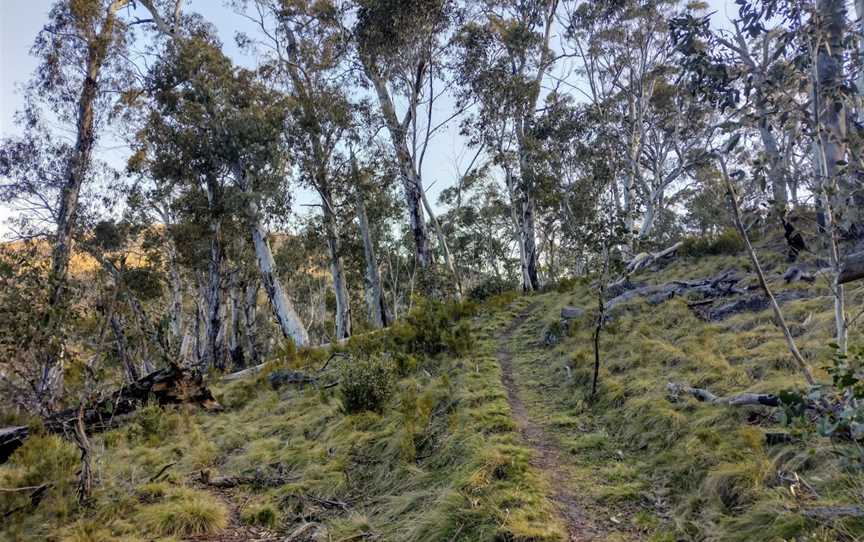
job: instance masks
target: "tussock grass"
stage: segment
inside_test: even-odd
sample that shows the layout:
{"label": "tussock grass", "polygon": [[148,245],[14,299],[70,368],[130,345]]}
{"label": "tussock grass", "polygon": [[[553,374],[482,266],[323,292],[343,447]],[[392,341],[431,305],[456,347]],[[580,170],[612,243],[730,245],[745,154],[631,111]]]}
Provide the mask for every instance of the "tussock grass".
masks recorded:
{"label": "tussock grass", "polygon": [[229,512],[227,506],[208,493],[185,488],[173,488],[158,502],[142,506],[133,517],[133,521],[149,533],[159,536],[178,536],[183,537],[217,533],[227,527]]}
{"label": "tussock grass", "polygon": [[[586,493],[586,506],[594,517],[617,519],[605,521],[609,540],[695,541],[710,540],[858,540],[864,537],[864,526],[848,520],[824,524],[807,519],[802,512],[809,506],[864,505],[863,472],[849,468],[843,454],[855,452],[850,446],[811,436],[802,441],[769,446],[764,435],[770,432],[797,432],[795,427],[782,426],[767,408],[734,408],[704,404],[686,396],[673,404],[665,394],[669,380],[709,389],[719,395],[746,391],[771,392],[805,387],[768,312],[743,313],[720,322],[706,322],[696,317],[684,300],[676,299],[653,307],[638,299],[628,304],[603,331],[599,396],[589,397],[593,360],[591,337],[596,292],[577,282],[563,295],[556,292],[533,297],[539,307],[513,339],[514,369],[533,419],[544,421],[545,431],[556,438],[572,465],[574,484]],[[787,288],[806,289],[817,297],[785,302],[783,309],[798,336],[799,344],[821,380],[829,379],[822,369],[830,358],[829,344],[833,330],[832,301],[824,284],[792,285]],[[737,254],[695,258],[683,257],[660,272],[642,273],[633,280],[655,283],[712,277],[729,268],[744,269],[745,261]],[[589,311],[553,349],[537,347],[544,329],[558,320],[562,305],[581,306]],[[768,256],[775,289],[787,289],[779,278],[787,264]],[[789,483],[796,474],[819,495]],[[850,331],[851,341],[860,336],[861,324]],[[860,301],[861,291],[849,294]]]}
{"label": "tussock grass", "polygon": [[[0,539],[125,540],[179,539],[192,536],[216,536],[225,528],[263,527],[286,535],[305,521],[320,523],[323,534],[333,540],[364,535],[390,541],[493,541],[552,542],[565,540],[564,529],[547,497],[550,489],[530,462],[531,450],[522,445],[511,416],[491,335],[525,305],[525,300],[506,293],[486,301],[479,316],[463,318],[459,332],[438,334],[434,329],[423,330],[422,349],[406,357],[398,353],[417,333],[404,325],[394,331],[395,337],[375,336],[348,345],[348,351],[387,353],[396,377],[378,412],[346,410],[340,390],[293,386],[272,390],[266,375],[277,368],[312,370],[322,366],[328,352],[299,352],[285,347],[257,377],[213,388],[225,411],[215,415],[182,408],[143,407],[124,427],[90,437],[98,451],[95,467],[100,481],[90,507],[78,508],[74,502],[74,475],[79,457],[73,445],[51,436],[33,440],[18,452],[18,459],[0,467],[0,474],[11,486],[48,477],[66,479],[72,488],[63,494],[63,506],[44,503],[35,510],[0,527]],[[219,492],[198,482],[202,470],[212,476],[279,477],[286,482],[275,486],[250,484]],[[51,470],[37,459],[45,450],[55,454]],[[155,482],[150,479],[169,463],[170,467]],[[474,340],[468,341],[466,324],[473,328]],[[460,314],[458,309],[448,308],[445,314]]]}

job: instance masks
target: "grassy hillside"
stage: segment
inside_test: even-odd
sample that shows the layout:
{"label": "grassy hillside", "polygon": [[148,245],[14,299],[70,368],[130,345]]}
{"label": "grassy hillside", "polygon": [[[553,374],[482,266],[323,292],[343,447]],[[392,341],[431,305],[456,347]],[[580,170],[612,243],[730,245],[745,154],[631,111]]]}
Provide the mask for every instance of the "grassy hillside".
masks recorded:
{"label": "grassy hillside", "polygon": [[[76,448],[52,435],[30,439],[0,471],[0,488],[54,483],[36,510],[16,513],[2,523],[0,540],[330,540],[450,541],[679,540],[855,540],[864,535],[862,522],[808,520],[805,511],[819,505],[864,505],[864,476],[851,459],[859,451],[779,423],[773,408],[708,405],[688,397],[668,398],[668,381],[708,388],[717,394],[799,388],[803,385],[768,312],[746,312],[718,322],[704,322],[680,297],[653,307],[638,299],[617,311],[602,338],[603,354],[599,395],[590,399],[593,289],[579,283],[530,297],[502,296],[473,311],[455,308],[435,321],[420,316],[397,327],[384,339],[355,339],[347,348],[356,359],[364,352],[389,349],[397,377],[392,396],[380,413],[346,414],[338,387],[294,386],[272,390],[265,375],[214,389],[225,410],[217,414],[148,406],[125,426],[94,437],[99,485],[89,507],[75,505]],[[782,286],[779,261],[770,271],[778,288],[806,289],[808,297],[783,305],[800,345],[821,379],[828,378],[821,367],[830,361],[831,303],[825,284]],[[747,269],[747,261],[738,255],[680,259],[662,271],[642,273],[637,280],[655,283],[714,275],[727,268]],[[272,364],[313,371],[326,361],[327,352],[287,353]],[[571,305],[587,308],[587,314],[561,333],[560,308]],[[446,320],[451,326],[444,344],[429,349],[429,328]],[[22,495],[0,494],[3,511],[22,503]],[[557,345],[543,346],[543,333],[550,328],[563,335]],[[769,445],[766,434],[789,433],[793,441]],[[862,288],[850,292],[849,307],[862,307]],[[219,487],[224,477],[241,477],[234,487]],[[860,338],[860,324],[849,335]]]}

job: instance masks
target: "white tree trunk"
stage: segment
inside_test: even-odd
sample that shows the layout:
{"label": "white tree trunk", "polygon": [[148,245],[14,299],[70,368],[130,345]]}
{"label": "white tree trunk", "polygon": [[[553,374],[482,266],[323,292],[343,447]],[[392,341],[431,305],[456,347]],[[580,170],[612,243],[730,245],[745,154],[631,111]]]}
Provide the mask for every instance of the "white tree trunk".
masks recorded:
{"label": "white tree trunk", "polygon": [[394,147],[396,160],[402,178],[409,218],[409,225],[415,241],[415,252],[417,263],[421,269],[431,268],[432,261],[421,199],[423,189],[420,177],[417,172],[406,141],[407,131],[398,120],[393,102],[384,80],[371,69],[367,69],[366,72],[376,91],[380,107]]}
{"label": "white tree trunk", "polygon": [[330,192],[328,183],[323,179],[318,182],[319,191],[322,199],[324,223],[330,260],[330,266],[336,303],[336,312],[335,316],[336,326],[336,341],[347,338],[351,335],[351,319],[346,277],[341,252],[335,214],[333,207],[332,196]]}
{"label": "white tree trunk", "polygon": [[206,299],[207,303],[207,316],[205,320],[205,347],[201,363],[201,370],[206,371],[211,367],[218,366],[223,363],[224,355],[224,346],[220,339],[220,333],[222,329],[222,249],[221,218],[212,218],[210,223],[211,235],[207,281]]}
{"label": "white tree trunk", "polygon": [[355,189],[356,207],[358,219],[358,225],[363,243],[365,267],[364,280],[364,289],[367,312],[367,318],[374,328],[379,329],[389,324],[390,319],[388,316],[382,288],[379,270],[362,192],[362,187],[356,185]]}
{"label": "white tree trunk", "polygon": [[308,346],[309,342],[309,337],[306,329],[299,317],[287,295],[275,271],[275,263],[269,243],[266,237],[266,233],[260,223],[256,202],[250,201],[248,207],[250,226],[258,266],[261,276],[261,280],[279,326],[285,338],[291,338],[298,347]]}

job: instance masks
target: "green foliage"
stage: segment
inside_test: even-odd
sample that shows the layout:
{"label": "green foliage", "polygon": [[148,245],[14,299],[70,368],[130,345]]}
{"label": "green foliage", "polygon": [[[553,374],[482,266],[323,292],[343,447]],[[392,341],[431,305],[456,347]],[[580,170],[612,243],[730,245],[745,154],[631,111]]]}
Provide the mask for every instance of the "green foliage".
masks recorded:
{"label": "green foliage", "polygon": [[395,381],[393,368],[391,363],[383,357],[374,355],[362,358],[345,360],[340,366],[340,393],[344,410],[351,415],[365,411],[382,412],[386,404],[394,392]]}
{"label": "green foliage", "polygon": [[681,251],[683,255],[694,257],[724,255],[734,255],[739,253],[744,250],[744,244],[736,230],[732,229],[727,229],[722,232],[714,236],[697,236],[685,238]]}
{"label": "green foliage", "polygon": [[412,353],[434,355],[444,352],[448,352],[458,356],[466,353],[470,350],[472,343],[470,323],[464,320],[476,312],[476,307],[473,303],[442,302],[421,297],[416,299],[414,307],[402,320],[396,322],[391,328],[392,337],[396,345]]}
{"label": "green foliage", "polygon": [[517,286],[511,281],[499,276],[489,276],[470,289],[467,296],[471,300],[477,302],[484,301],[494,296],[502,295],[506,292],[515,290]]}
{"label": "green foliage", "polygon": [[[826,437],[860,442],[864,437],[864,406],[860,403],[864,395],[864,346],[850,346],[847,353],[843,353],[832,342],[833,363],[825,369],[832,379],[831,385],[818,384],[805,393],[795,390],[784,390],[780,395],[782,407],[781,421],[790,424],[802,435],[811,440],[817,434]],[[857,449],[852,453],[842,454],[858,467],[864,467],[864,453]],[[822,406],[815,412],[809,409],[814,404]]]}

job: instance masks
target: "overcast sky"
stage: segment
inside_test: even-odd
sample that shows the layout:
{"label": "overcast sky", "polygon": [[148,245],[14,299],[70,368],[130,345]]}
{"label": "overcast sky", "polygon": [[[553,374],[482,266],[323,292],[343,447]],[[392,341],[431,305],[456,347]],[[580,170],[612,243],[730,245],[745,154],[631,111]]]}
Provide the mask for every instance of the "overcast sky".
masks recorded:
{"label": "overcast sky", "polygon": [[[19,86],[27,80],[36,67],[36,59],[30,55],[30,49],[35,37],[47,19],[47,14],[54,0],[0,0],[0,138],[16,135],[20,131],[14,123],[14,115],[23,102]],[[458,135],[458,119],[440,132],[430,146],[424,165],[423,178],[431,201],[435,201],[441,189],[453,185],[458,165],[464,167],[470,160]],[[185,0],[184,10],[199,12],[218,29],[226,52],[236,63],[251,67],[256,59],[243,55],[234,44],[234,36],[238,31],[254,33],[250,23],[224,6],[222,0]],[[122,167],[127,151],[110,138],[103,137],[95,155],[116,167]],[[723,25],[736,10],[733,0],[710,0],[711,9],[717,12],[713,23]],[[10,211],[0,205],[0,238],[9,234],[5,223]],[[310,192],[302,190],[297,196],[298,203],[311,203],[317,198]],[[439,113],[442,118],[448,116],[452,102],[442,102]]]}

